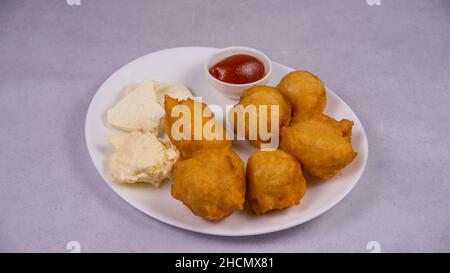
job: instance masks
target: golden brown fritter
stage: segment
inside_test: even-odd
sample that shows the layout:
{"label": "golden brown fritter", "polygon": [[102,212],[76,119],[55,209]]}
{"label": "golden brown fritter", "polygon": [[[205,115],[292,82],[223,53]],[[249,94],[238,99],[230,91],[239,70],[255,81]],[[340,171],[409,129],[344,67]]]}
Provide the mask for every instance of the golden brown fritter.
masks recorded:
{"label": "golden brown fritter", "polygon": [[[230,118],[234,118],[234,130],[237,134],[238,122],[244,122],[245,130],[245,138],[250,140],[253,145],[259,148],[261,144],[270,142],[270,139],[262,140],[259,131],[259,118],[261,118],[263,123],[267,124],[267,132],[271,133],[271,105],[278,105],[279,109],[278,114],[274,116],[278,119],[278,129],[289,124],[291,113],[291,109],[289,103],[277,89],[273,87],[260,85],[258,86],[254,86],[244,91],[240,98],[239,103],[236,104],[230,112]],[[253,114],[250,110],[247,115],[243,112],[236,111],[236,107],[241,106],[246,107],[254,104],[256,110]],[[253,128],[255,128],[256,132],[255,138],[249,134],[250,123],[249,118],[253,118],[254,123]],[[260,114],[262,110],[260,111],[262,105],[267,106],[267,116]]]}
{"label": "golden brown fritter", "polygon": [[[192,156],[194,152],[204,148],[212,148],[231,147],[231,140],[226,140],[226,132],[224,128],[218,124],[214,122],[214,116],[206,104],[195,101],[189,98],[185,100],[178,100],[166,95],[164,102],[164,106],[166,114],[165,121],[165,131],[172,143],[180,152],[183,158],[188,158]],[[172,135],[172,125],[178,125],[183,113],[171,115],[173,108],[180,105],[183,105],[188,107],[190,111],[190,129],[185,129],[189,138],[180,138],[180,134],[178,139]],[[198,125],[206,135],[200,135],[200,139],[194,139],[194,120],[202,121]],[[209,124],[214,124],[211,126],[213,134],[209,134],[210,130],[206,130]],[[194,113],[194,105],[197,105],[200,111]],[[203,111],[211,114],[208,117],[202,114]],[[181,130],[182,130],[184,126],[180,126]]]}
{"label": "golden brown fritter", "polygon": [[325,179],[330,179],[342,169],[353,161],[357,154],[352,148],[351,139],[351,133],[353,122],[345,119],[338,121],[323,114],[318,114],[308,119],[299,121],[290,127],[284,127],[281,131],[280,149],[281,149],[291,154],[299,160],[305,171],[312,175]]}
{"label": "golden brown fritter", "polygon": [[247,163],[247,191],[246,196],[250,206],[254,213],[259,214],[275,209],[282,209],[299,204],[306,191],[307,184],[302,172],[300,163],[291,155],[281,150],[267,151],[259,150],[252,154]]}
{"label": "golden brown fritter", "polygon": [[298,70],[289,73],[283,77],[277,87],[283,95],[285,95],[291,105],[292,111],[292,122],[309,117],[317,113],[323,112],[326,104],[326,94],[324,86],[321,80],[315,75],[307,71]]}
{"label": "golden brown fritter", "polygon": [[203,149],[197,152],[189,159],[176,162],[174,169],[174,178],[172,183],[171,192],[173,197],[181,201],[196,215],[211,221],[219,221],[233,213],[235,210],[242,209],[245,199],[245,183],[244,164],[237,154],[226,148],[224,149]]}

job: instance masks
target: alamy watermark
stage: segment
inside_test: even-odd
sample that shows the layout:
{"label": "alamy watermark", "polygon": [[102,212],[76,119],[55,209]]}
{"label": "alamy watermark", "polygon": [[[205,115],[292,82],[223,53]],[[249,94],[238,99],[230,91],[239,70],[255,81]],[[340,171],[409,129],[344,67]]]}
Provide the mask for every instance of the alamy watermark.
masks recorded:
{"label": "alamy watermark", "polygon": [[80,6],[81,4],[81,0],[66,0],[66,4],[70,6]]}
{"label": "alamy watermark", "polygon": [[[226,105],[225,110],[228,115],[226,122],[225,130],[224,131],[214,118],[212,110],[216,113],[224,109],[217,105],[209,105],[205,108],[201,97],[196,97],[191,107],[184,104],[178,104],[173,106],[168,115],[171,120],[170,134],[173,140],[177,141],[184,140],[231,140],[235,139],[240,140],[261,140],[261,150],[273,150],[277,148],[279,143],[279,105],[257,105],[253,104],[247,105]],[[236,134],[232,133],[233,129]]]}
{"label": "alamy watermark", "polygon": [[381,244],[377,241],[369,241],[366,246],[366,249],[371,251],[369,252],[371,253],[381,253]]}
{"label": "alamy watermark", "polygon": [[380,6],[382,3],[382,1],[380,0],[366,0],[367,4],[370,6]]}
{"label": "alamy watermark", "polygon": [[66,245],[66,250],[67,250],[71,253],[81,253],[81,244],[77,241],[69,241]]}

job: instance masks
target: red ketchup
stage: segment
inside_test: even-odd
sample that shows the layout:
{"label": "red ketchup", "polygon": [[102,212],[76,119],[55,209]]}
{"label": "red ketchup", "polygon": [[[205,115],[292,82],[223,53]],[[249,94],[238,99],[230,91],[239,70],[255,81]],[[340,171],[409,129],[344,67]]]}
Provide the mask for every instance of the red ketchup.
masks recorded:
{"label": "red ketchup", "polygon": [[236,54],[228,57],[222,60],[209,69],[209,73],[214,77],[219,80],[227,83],[236,84],[242,84],[251,83],[257,81],[261,79],[265,76],[265,70],[264,65],[261,61],[254,57],[249,55],[243,54]]}

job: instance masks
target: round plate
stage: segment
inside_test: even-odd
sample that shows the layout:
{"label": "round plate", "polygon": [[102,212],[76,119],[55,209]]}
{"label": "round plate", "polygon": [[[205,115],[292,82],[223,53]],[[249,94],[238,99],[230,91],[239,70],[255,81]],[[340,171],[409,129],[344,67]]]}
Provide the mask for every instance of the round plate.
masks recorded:
{"label": "round plate", "polygon": [[[224,110],[226,105],[232,105],[237,102],[226,97],[207,83],[203,66],[209,55],[217,49],[201,47],[183,47],[163,50],[149,54],[132,61],[115,72],[105,81],[96,93],[91,102],[88,110],[85,125],[85,137],[90,156],[96,168],[107,184],[120,196],[127,202],[144,213],[170,225],[197,232],[217,235],[238,236],[262,234],[282,230],[303,223],[323,213],[335,205],[346,196],[358,181],[365,167],[368,154],[368,145],[365,132],[358,118],[349,106],[332,91],[327,88],[327,106],[325,112],[337,119],[346,118],[354,121],[352,144],[358,154],[357,158],[338,175],[330,181],[325,182],[315,179],[308,178],[308,189],[300,205],[286,209],[256,216],[244,211],[238,211],[222,221],[215,223],[209,222],[192,214],[181,202],[173,198],[170,193],[170,182],[166,182],[159,188],[154,188],[150,185],[141,183],[132,185],[115,185],[108,177],[105,166],[108,155],[112,153],[113,149],[109,144],[109,136],[113,134],[124,134],[108,126],[105,117],[107,110],[113,106],[121,96],[121,90],[129,83],[151,79],[163,82],[177,82],[186,85],[196,97],[202,97],[204,103],[222,106]],[[245,163],[254,149],[247,141],[235,141],[233,148]],[[277,63],[273,62],[273,72],[270,85],[276,85],[282,77],[293,69]]]}

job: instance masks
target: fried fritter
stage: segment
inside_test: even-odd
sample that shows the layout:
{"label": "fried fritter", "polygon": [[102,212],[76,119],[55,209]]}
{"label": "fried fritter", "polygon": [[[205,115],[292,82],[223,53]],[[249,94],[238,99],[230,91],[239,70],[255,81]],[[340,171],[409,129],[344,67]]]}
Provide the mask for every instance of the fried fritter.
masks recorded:
{"label": "fried fritter", "polygon": [[317,113],[323,112],[326,104],[326,94],[324,86],[321,80],[315,75],[307,71],[298,70],[289,73],[283,77],[277,87],[283,95],[285,95],[291,105],[292,111],[292,122],[309,117]]}
{"label": "fried fritter", "polygon": [[233,213],[236,210],[242,210],[245,199],[245,183],[244,164],[237,154],[226,148],[224,149],[203,149],[197,152],[189,159],[176,162],[173,173],[174,177],[172,184],[171,191],[173,197],[181,201],[196,215],[211,221],[219,221]]}
{"label": "fried fritter", "polygon": [[[234,119],[234,130],[237,134],[237,128],[243,121],[245,128],[245,138],[249,140],[255,146],[259,148],[262,143],[269,143],[271,138],[262,140],[259,130],[259,119],[261,119],[261,123],[267,125],[266,129],[269,134],[271,131],[271,105],[278,105],[278,113],[274,113],[279,125],[277,129],[284,126],[288,125],[291,117],[291,108],[288,102],[280,92],[274,87],[258,85],[260,86],[254,86],[244,91],[240,98],[239,103],[236,104],[230,112],[230,119]],[[255,105],[255,112],[250,111],[245,112],[237,110],[238,106],[248,107],[247,106]],[[267,112],[262,112],[262,105],[267,106]],[[256,134],[252,136],[249,128],[254,129]],[[260,113],[267,113],[267,116],[262,114]]]}
{"label": "fried fritter", "polygon": [[352,162],[358,154],[353,150],[351,142],[351,137],[353,122],[346,119],[338,121],[323,114],[318,114],[308,119],[301,120],[289,127],[285,127],[281,129],[280,149],[281,149],[291,154],[299,160],[306,172],[323,179],[329,179],[336,175],[339,171]]}
{"label": "fried fritter", "polygon": [[[226,130],[220,125],[215,122],[213,114],[206,104],[193,100],[189,98],[185,100],[178,100],[166,95],[164,101],[164,106],[166,114],[165,121],[165,131],[172,143],[180,152],[183,158],[188,158],[192,156],[194,152],[204,148],[212,148],[231,147],[231,140],[227,140]],[[190,118],[188,122],[189,128],[183,129],[184,125],[179,126],[179,130],[175,130],[178,136],[174,136],[172,130],[172,126],[178,126],[184,114],[184,112],[176,113],[172,116],[172,110],[177,106],[187,106],[189,111]],[[199,138],[195,139],[195,123],[198,120],[200,132]],[[186,135],[179,133],[185,129]],[[196,104],[199,111],[193,110]],[[207,117],[203,113],[209,113]]]}
{"label": "fried fritter", "polygon": [[246,196],[253,213],[260,214],[275,209],[282,209],[299,204],[306,191],[307,184],[302,172],[300,163],[291,155],[281,150],[267,151],[259,150],[252,154],[247,163],[247,191]]}

